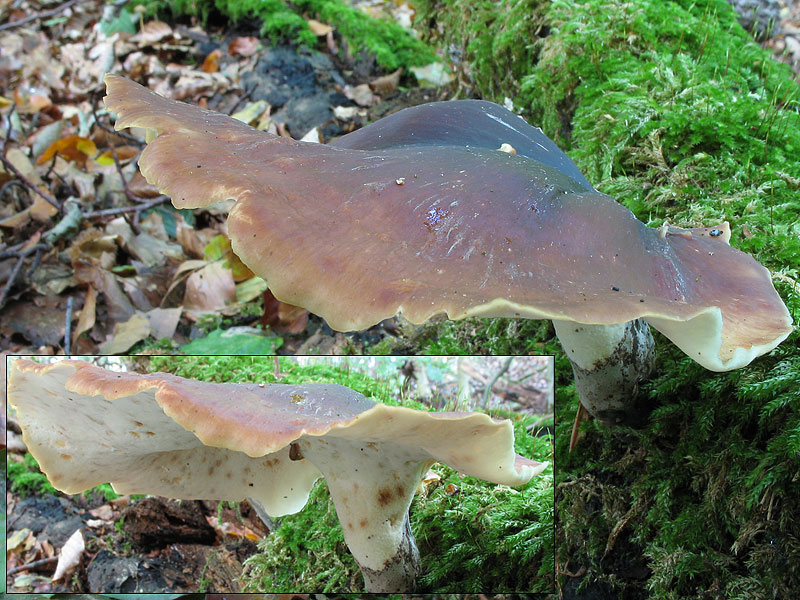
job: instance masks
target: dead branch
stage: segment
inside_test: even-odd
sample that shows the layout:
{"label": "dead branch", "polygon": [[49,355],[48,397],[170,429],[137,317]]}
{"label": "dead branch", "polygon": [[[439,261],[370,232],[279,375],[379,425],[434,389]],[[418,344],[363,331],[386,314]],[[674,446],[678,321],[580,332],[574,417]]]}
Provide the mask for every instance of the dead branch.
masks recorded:
{"label": "dead branch", "polygon": [[5,145],[3,151],[0,155],[0,160],[6,169],[11,172],[30,189],[36,193],[61,212],[62,207],[54,198],[42,190],[21,173],[5,156]]}
{"label": "dead branch", "polygon": [[132,212],[141,212],[158,205],[165,203],[170,197],[165,195],[161,195],[145,203],[138,204],[134,206],[123,207],[119,208],[106,209],[84,213],[83,217],[87,219],[122,214]]}
{"label": "dead branch", "polygon": [[492,393],[492,389],[495,384],[508,370],[514,358],[510,356],[506,358],[498,371],[492,375],[486,385],[482,406],[485,409],[488,405]]}
{"label": "dead branch", "polygon": [[33,14],[13,22],[7,23],[0,25],[0,31],[11,29],[31,22],[52,17],[59,14],[59,13],[77,3],[79,0],[69,0],[57,8]]}
{"label": "dead branch", "polygon": [[22,268],[25,259],[32,254],[35,254],[33,267],[29,270],[29,275],[39,265],[40,252],[51,249],[49,245],[43,243],[39,243],[19,251],[6,251],[0,252],[0,260],[11,258],[17,258],[17,261],[12,270],[8,280],[0,293],[0,308],[4,307],[6,299]]}
{"label": "dead branch", "polygon": [[24,571],[44,566],[48,566],[58,562],[58,557],[51,557],[34,561],[30,563],[24,565],[20,565],[12,568],[7,571],[7,576],[8,576]]}

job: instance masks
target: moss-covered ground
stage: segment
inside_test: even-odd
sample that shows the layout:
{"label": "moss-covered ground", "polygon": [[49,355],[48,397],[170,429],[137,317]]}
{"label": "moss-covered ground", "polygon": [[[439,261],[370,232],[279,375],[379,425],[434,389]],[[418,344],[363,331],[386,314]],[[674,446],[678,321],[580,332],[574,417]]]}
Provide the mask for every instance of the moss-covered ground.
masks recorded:
{"label": "moss-covered ground", "polygon": [[164,0],[144,0],[136,3],[143,5],[150,14],[168,14],[173,17],[188,15],[198,17],[206,24],[214,14],[235,21],[260,19],[261,34],[273,42],[284,41],[293,42],[314,49],[319,43],[317,36],[312,32],[305,17],[314,18],[334,27],[347,43],[349,52],[355,57],[362,52],[375,58],[378,65],[391,72],[399,67],[424,66],[437,60],[430,47],[416,38],[396,23],[387,19],[375,19],[346,2],[339,0],[297,0],[290,2],[279,0],[178,0],[173,2]]}
{"label": "moss-covered ground", "polygon": [[[556,1],[546,2],[448,0],[429,4],[425,22],[446,33],[432,36],[441,44],[461,48],[470,76],[462,75],[462,92],[501,102],[508,96],[521,113],[561,145],[598,189],[613,196],[649,225],[672,224],[685,227],[731,222],[732,245],[753,255],[772,272],[774,283],[797,323],[800,318],[800,88],[787,67],[776,63],[737,24],[734,12],[725,0]],[[583,421],[579,449],[568,454],[569,433],[578,406],[569,366],[552,338],[552,330],[504,324],[535,337],[510,343],[520,350],[541,344],[557,353],[556,508],[559,587],[566,597],[669,598],[790,598],[800,587],[800,377],[800,336],[796,330],[778,349],[743,369],[722,375],[705,371],[658,335],[659,360],[655,377],[643,389],[659,406],[643,429],[604,429],[593,421]],[[496,321],[438,325],[427,346],[450,351],[492,351],[498,343]]]}
{"label": "moss-covered ground", "polygon": [[[422,558],[423,573],[418,580],[418,592],[468,592],[472,590],[551,592],[554,588],[553,501],[552,440],[550,436],[532,437],[525,430],[536,418],[531,415],[492,411],[493,416],[510,418],[515,427],[516,452],[552,464],[545,472],[521,488],[509,488],[469,477],[461,477],[450,468],[437,463],[432,469],[442,477],[416,495],[410,509],[410,521]],[[316,485],[305,508],[298,513],[279,518],[277,529],[260,543],[261,553],[248,560],[244,577],[245,591],[274,591],[319,590],[328,592],[360,588],[363,584],[360,573],[344,542],[342,531],[323,479]],[[280,379],[275,376],[273,358],[264,357],[154,357],[137,359],[145,362],[148,370],[168,371],[184,377],[223,382],[246,381],[293,383],[325,382],[345,385],[364,394],[373,401],[426,409],[422,404],[399,396],[395,384],[326,363],[301,366],[291,357],[280,357]]]}

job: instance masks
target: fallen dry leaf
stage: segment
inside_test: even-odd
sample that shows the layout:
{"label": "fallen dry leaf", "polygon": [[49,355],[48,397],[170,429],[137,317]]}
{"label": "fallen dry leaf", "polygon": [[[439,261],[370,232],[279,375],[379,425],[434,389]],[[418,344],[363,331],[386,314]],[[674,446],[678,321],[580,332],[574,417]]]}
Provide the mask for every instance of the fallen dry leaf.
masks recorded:
{"label": "fallen dry leaf", "polygon": [[157,187],[147,182],[138,170],[137,170],[133,176],[128,182],[128,189],[131,193],[140,198],[154,198],[160,195],[160,193]]}
{"label": "fallen dry leaf", "polygon": [[354,87],[348,85],[344,87],[344,95],[349,99],[361,106],[368,107],[376,103],[380,98],[372,92],[369,84],[361,84]]}
{"label": "fallen dry leaf", "polygon": [[87,512],[98,519],[109,521],[113,520],[114,514],[114,510],[110,504],[105,504],[93,509],[91,509]]}
{"label": "fallen dry leaf", "polygon": [[85,162],[88,158],[97,155],[97,147],[91,139],[75,135],[70,135],[55,142],[48,147],[35,163],[38,165],[46,163],[50,160],[57,154],[67,160],[79,162]]}
{"label": "fallen dry leaf", "polygon": [[137,147],[129,145],[115,147],[113,151],[110,149],[98,155],[95,160],[102,165],[114,165],[114,154],[116,154],[117,160],[120,164],[125,164],[137,156],[140,151]]}
{"label": "fallen dry leaf", "polygon": [[209,261],[214,261],[224,259],[224,265],[232,270],[234,282],[240,282],[254,277],[254,273],[246,266],[232,250],[230,239],[226,236],[222,235],[217,235],[209,241],[208,245],[204,248],[204,257]]}
{"label": "fallen dry leaf", "polygon": [[84,540],[80,529],[75,531],[62,548],[55,572],[52,578],[53,582],[59,580],[79,563],[85,547]]}
{"label": "fallen dry leaf", "polygon": [[99,348],[102,354],[121,354],[126,352],[136,344],[146,339],[150,334],[150,327],[148,318],[140,312],[136,312],[126,321],[117,323],[114,327],[113,333],[108,338]]}
{"label": "fallen dry leaf", "polygon": [[326,35],[335,29],[331,26],[323,23],[314,19],[308,19],[307,22],[311,30],[316,36],[321,37]]}
{"label": "fallen dry leaf", "polygon": [[183,305],[186,310],[209,312],[223,309],[226,305],[236,301],[236,290],[233,275],[231,269],[223,265],[220,260],[206,265],[204,267],[192,273],[186,281],[186,288]]}
{"label": "fallen dry leaf", "polygon": [[139,32],[131,37],[130,41],[137,43],[141,47],[143,47],[151,45],[173,35],[173,29],[167,24],[157,20],[152,20],[144,24]]}
{"label": "fallen dry leaf", "polygon": [[264,327],[269,326],[275,333],[280,334],[287,333],[298,334],[304,331],[308,317],[308,311],[302,308],[277,300],[270,290],[265,290],[263,297],[263,311],[261,322]]}
{"label": "fallen dry leaf", "polygon": [[411,67],[410,70],[416,77],[420,87],[435,87],[445,85],[453,80],[453,76],[445,65],[440,62],[435,62],[423,67]]}
{"label": "fallen dry leaf", "polygon": [[271,108],[267,102],[263,100],[258,100],[260,101],[248,103],[245,108],[232,114],[231,117],[248,124],[251,124],[255,121],[260,120],[263,114]]}
{"label": "fallen dry leaf", "polygon": [[94,287],[89,285],[84,303],[79,316],[78,322],[74,329],[72,339],[73,346],[80,335],[94,327],[96,319],[96,305],[97,293]]}
{"label": "fallen dry leaf", "polygon": [[219,49],[216,49],[206,56],[202,66],[202,71],[206,73],[215,73],[219,71],[219,64],[222,54]]}
{"label": "fallen dry leaf", "polygon": [[260,46],[260,42],[257,38],[250,36],[241,36],[236,38],[229,44],[228,49],[231,56],[240,56],[247,57],[251,56],[257,52]]}
{"label": "fallen dry leaf", "polygon": [[375,79],[370,82],[369,85],[372,91],[382,96],[386,96],[396,91],[398,86],[403,69],[402,66],[392,73]]}
{"label": "fallen dry leaf", "polygon": [[183,308],[180,306],[175,308],[155,308],[145,313],[149,322],[150,332],[154,339],[159,340],[164,338],[171,339],[175,333]]}
{"label": "fallen dry leaf", "polygon": [[322,141],[320,133],[317,127],[315,127],[310,130],[302,137],[300,141],[312,143],[321,143]]}
{"label": "fallen dry leaf", "polygon": [[37,296],[32,301],[9,303],[3,309],[1,323],[3,332],[9,336],[14,333],[20,334],[37,346],[59,346],[64,337],[65,325],[65,309],[59,304],[60,296]]}
{"label": "fallen dry leaf", "polygon": [[[20,148],[10,148],[6,154],[6,158],[14,167],[35,184],[41,184],[42,180],[35,167],[28,156]],[[0,166],[4,173],[6,168]]]}
{"label": "fallen dry leaf", "polygon": [[37,92],[31,89],[22,90],[18,88],[14,90],[14,99],[17,111],[22,114],[26,114],[37,113],[52,105],[52,102],[46,94]]}

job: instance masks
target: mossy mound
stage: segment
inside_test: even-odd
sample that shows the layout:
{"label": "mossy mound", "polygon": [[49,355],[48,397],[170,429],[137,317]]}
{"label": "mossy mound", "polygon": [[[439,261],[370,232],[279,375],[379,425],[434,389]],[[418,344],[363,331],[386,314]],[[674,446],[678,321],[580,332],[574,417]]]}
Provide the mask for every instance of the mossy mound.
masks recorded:
{"label": "mossy mound", "polygon": [[[598,189],[615,197],[651,226],[665,221],[684,227],[731,221],[734,246],[750,253],[773,272],[773,281],[797,323],[800,312],[800,89],[788,68],[777,63],[742,30],[731,7],[724,0],[615,2],[562,0],[534,3],[501,0],[479,3],[471,13],[463,0],[435,4],[443,42],[464,48],[473,93],[498,102],[509,96],[524,115],[564,147]],[[796,330],[779,348],[744,369],[722,375],[705,371],[658,335],[659,361],[655,378],[641,391],[660,404],[643,430],[603,428],[595,422],[583,422],[579,449],[571,455],[566,451],[577,404],[568,363],[557,357],[557,503],[559,584],[566,597],[590,597],[595,592],[622,598],[787,597],[799,586],[800,528],[795,518],[800,490],[800,336]],[[446,337],[472,349],[490,346],[494,333],[479,333],[468,340],[456,333]],[[513,25],[517,35],[513,41],[502,35]],[[555,348],[544,329],[539,342]]]}
{"label": "mossy mound", "polygon": [[[515,429],[516,452],[552,464],[546,471],[521,488],[511,488],[469,477],[462,477],[447,466],[435,464],[433,469],[441,478],[416,495],[410,509],[410,521],[421,554],[423,573],[418,580],[418,592],[466,592],[474,589],[551,592],[554,588],[553,497],[552,436],[532,437],[525,429],[536,420],[533,416],[494,410],[491,415],[511,419]],[[279,527],[259,544],[261,553],[248,560],[243,581],[246,592],[303,590],[330,592],[360,588],[363,584],[359,569],[348,550],[326,485],[323,479],[315,487],[305,508],[298,513],[278,518]],[[344,370],[329,364],[299,365],[291,358],[280,357],[281,378],[275,378],[273,358],[267,357],[200,357],[138,357],[150,372],[159,370],[202,380],[224,382],[249,381],[291,383],[336,383],[348,386],[374,401],[426,410],[425,406],[415,401],[394,397],[392,385],[352,370]]]}
{"label": "mossy mound", "polygon": [[347,42],[352,55],[357,56],[361,51],[374,56],[377,63],[389,72],[399,67],[422,66],[432,63],[437,59],[430,47],[418,40],[396,23],[387,19],[376,19],[347,3],[340,0],[299,0],[289,3],[282,0],[178,0],[174,2],[163,0],[146,0],[142,2],[149,14],[169,14],[173,17],[188,15],[198,17],[205,23],[216,13],[235,22],[247,19],[261,19],[261,34],[272,42],[289,41],[312,48],[317,46],[318,38],[311,30],[304,16],[315,18],[336,28]]}

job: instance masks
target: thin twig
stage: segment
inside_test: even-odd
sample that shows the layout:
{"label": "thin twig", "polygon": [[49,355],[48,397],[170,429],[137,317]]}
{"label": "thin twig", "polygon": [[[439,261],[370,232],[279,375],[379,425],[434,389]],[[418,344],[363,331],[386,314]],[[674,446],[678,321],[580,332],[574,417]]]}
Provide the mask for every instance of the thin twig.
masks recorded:
{"label": "thin twig", "polygon": [[83,218],[92,218],[116,215],[131,212],[143,211],[163,203],[170,199],[170,197],[165,195],[161,195],[146,203],[139,204],[135,206],[131,206],[119,208],[107,209],[85,213]]}
{"label": "thin twig", "polygon": [[95,95],[92,104],[92,112],[96,125],[109,134],[118,136],[131,142],[140,147],[147,145],[144,141],[124,131],[117,131],[102,122],[97,113],[96,106],[96,101],[97,95]]}
{"label": "thin twig", "polygon": [[253,85],[249,89],[245,90],[243,94],[239,97],[233,107],[228,111],[228,115],[231,115],[236,112],[241,103],[245,101],[252,94],[256,87],[257,86]]}
{"label": "thin twig", "polygon": [[51,248],[45,244],[36,244],[21,251],[6,251],[0,252],[0,260],[8,258],[17,258],[17,261],[13,268],[5,285],[0,293],[0,309],[4,306],[7,297],[11,289],[17,278],[25,260],[31,253]]}
{"label": "thin twig", "polygon": [[[123,191],[128,199],[135,202],[140,201],[139,197],[133,194],[129,188],[128,183],[118,159],[114,145],[109,141],[109,147],[116,170],[123,186]],[[135,235],[139,235],[141,232],[139,226],[139,221],[138,217],[141,212],[135,211],[132,220],[127,214],[123,214],[123,217],[131,228]]]}
{"label": "thin twig", "polygon": [[11,140],[12,135],[13,131],[12,122],[12,117],[16,111],[16,103],[13,103],[7,117],[8,121],[8,127],[3,145],[3,151],[8,144]]}
{"label": "thin twig", "polygon": [[31,277],[35,271],[39,267],[41,260],[42,252],[44,248],[38,246],[35,250],[34,256],[32,264],[27,273],[28,277]]}
{"label": "thin twig", "polygon": [[8,576],[24,571],[43,566],[49,565],[58,562],[58,557],[51,557],[34,561],[30,563],[24,565],[20,565],[12,568],[7,571]]}
{"label": "thin twig", "polygon": [[501,367],[492,377],[486,385],[485,393],[482,405],[483,409],[487,407],[492,393],[492,388],[502,375],[506,373],[508,370],[514,357],[507,357]]}
{"label": "thin twig", "polygon": [[64,350],[65,355],[69,356],[71,353],[71,324],[73,312],[73,297],[69,295],[67,302],[65,320]]}
{"label": "thin twig", "polygon": [[42,190],[21,173],[5,156],[3,152],[0,156],[0,160],[8,171],[9,170],[27,186],[49,203],[61,212],[62,207],[54,198]]}
{"label": "thin twig", "polygon": [[0,293],[0,309],[4,306],[6,298],[8,294],[20,271],[24,261],[24,256],[20,256],[11,272],[8,280]]}
{"label": "thin twig", "polygon": [[55,9],[53,9],[37,13],[13,22],[0,25],[0,31],[2,31],[17,27],[33,21],[44,19],[57,15],[64,10],[77,3],[79,0],[69,0]]}
{"label": "thin twig", "polygon": [[0,189],[0,201],[1,203],[9,189],[16,186],[21,187],[25,191],[28,196],[29,201],[30,199],[30,194],[26,185],[22,181],[15,179],[11,179],[4,184]]}

